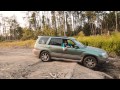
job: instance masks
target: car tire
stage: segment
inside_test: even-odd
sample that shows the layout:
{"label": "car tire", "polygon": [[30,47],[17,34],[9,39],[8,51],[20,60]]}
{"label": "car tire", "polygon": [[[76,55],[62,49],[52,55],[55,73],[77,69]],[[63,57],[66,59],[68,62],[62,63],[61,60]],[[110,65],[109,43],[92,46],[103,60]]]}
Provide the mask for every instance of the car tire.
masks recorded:
{"label": "car tire", "polygon": [[88,68],[92,69],[96,67],[97,63],[97,59],[95,57],[91,56],[86,56],[83,61],[83,65]]}
{"label": "car tire", "polygon": [[47,62],[51,60],[50,54],[46,51],[42,51],[40,55],[40,59],[44,62]]}

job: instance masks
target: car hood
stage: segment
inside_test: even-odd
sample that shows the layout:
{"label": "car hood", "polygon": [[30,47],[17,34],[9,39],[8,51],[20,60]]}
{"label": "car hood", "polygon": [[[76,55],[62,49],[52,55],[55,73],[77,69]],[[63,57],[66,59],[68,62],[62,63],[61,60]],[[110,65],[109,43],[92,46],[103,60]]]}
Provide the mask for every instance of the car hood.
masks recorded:
{"label": "car hood", "polygon": [[92,51],[93,51],[101,53],[107,52],[105,50],[98,48],[90,46],[86,46],[85,50],[89,51],[87,50]]}

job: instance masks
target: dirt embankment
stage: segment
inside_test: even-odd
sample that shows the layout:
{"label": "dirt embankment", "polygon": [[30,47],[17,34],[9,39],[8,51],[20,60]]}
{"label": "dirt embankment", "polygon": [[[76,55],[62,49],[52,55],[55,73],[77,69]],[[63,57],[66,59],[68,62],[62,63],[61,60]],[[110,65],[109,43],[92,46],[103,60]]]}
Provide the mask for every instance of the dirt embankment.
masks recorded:
{"label": "dirt embankment", "polygon": [[[32,53],[32,49],[17,49],[19,48],[13,49],[2,49],[1,47],[0,52],[0,79],[97,79],[114,78],[119,78],[120,70],[120,61],[117,59],[113,59],[111,63],[107,65],[103,65],[100,67],[98,67],[94,70],[89,69],[75,62],[56,61],[47,62],[43,62],[36,58]],[[112,76],[109,76],[110,74]],[[105,74],[106,72],[107,74]],[[107,75],[108,73],[109,75]]]}

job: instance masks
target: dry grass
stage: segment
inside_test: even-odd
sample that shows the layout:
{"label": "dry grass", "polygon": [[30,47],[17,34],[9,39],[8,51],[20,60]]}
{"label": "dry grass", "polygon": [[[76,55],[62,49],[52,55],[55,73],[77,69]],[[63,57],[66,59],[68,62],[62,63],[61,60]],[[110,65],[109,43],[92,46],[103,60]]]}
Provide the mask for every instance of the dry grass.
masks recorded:
{"label": "dry grass", "polygon": [[7,42],[9,41],[0,42],[0,47],[3,48],[19,48],[17,47],[26,48],[33,48],[35,43],[35,40],[27,40],[25,41],[17,41]]}

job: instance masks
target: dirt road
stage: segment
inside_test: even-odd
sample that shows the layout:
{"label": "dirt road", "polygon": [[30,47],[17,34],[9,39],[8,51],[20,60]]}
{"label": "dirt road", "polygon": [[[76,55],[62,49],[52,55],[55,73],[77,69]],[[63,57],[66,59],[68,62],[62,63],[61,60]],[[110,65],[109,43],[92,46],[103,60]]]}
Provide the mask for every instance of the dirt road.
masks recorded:
{"label": "dirt road", "polygon": [[[6,49],[8,48],[4,49],[1,48],[0,51],[0,79],[102,79],[106,76],[108,76],[104,73],[100,72],[91,70],[80,65],[75,62],[56,61],[47,62],[43,62],[35,57],[32,53],[32,49]],[[101,69],[98,70],[102,71]]]}

